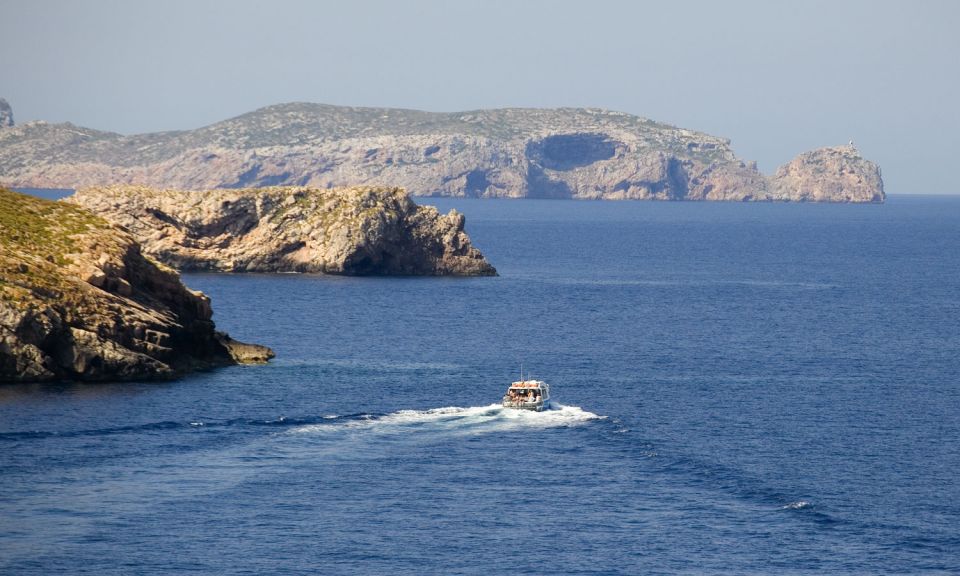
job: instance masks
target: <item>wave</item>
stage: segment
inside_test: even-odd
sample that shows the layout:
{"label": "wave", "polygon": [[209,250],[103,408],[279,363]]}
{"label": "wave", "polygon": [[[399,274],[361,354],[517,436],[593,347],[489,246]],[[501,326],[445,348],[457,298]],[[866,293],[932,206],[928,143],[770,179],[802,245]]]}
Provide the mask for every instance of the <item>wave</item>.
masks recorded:
{"label": "wave", "polygon": [[792,513],[795,512],[802,513],[805,518],[818,524],[823,526],[830,527],[840,524],[851,524],[852,520],[836,516],[814,505],[812,502],[804,500],[796,500],[780,506],[778,509]]}
{"label": "wave", "polygon": [[576,407],[553,404],[549,410],[539,412],[505,409],[497,404],[483,407],[445,407],[426,410],[403,410],[387,414],[358,413],[341,415],[329,414],[314,417],[261,419],[242,418],[228,419],[192,419],[188,421],[163,421],[92,429],[57,431],[15,431],[0,433],[0,441],[17,441],[59,438],[91,437],[190,430],[238,427],[287,429],[291,432],[327,432],[346,429],[373,429],[385,432],[414,430],[424,428],[485,432],[535,428],[574,427],[591,420],[605,418]]}
{"label": "wave", "polygon": [[65,431],[44,431],[38,430],[0,433],[0,440],[12,440],[10,441],[52,438],[67,438],[89,436],[102,436],[118,434],[170,430],[188,427],[188,423],[168,421],[162,421],[136,425],[120,426],[96,429]]}
{"label": "wave", "polygon": [[5,432],[0,434],[0,441],[15,441],[54,438],[94,437],[127,434],[147,433],[202,428],[222,428],[238,426],[261,427],[289,427],[319,422],[332,417],[328,416],[323,416],[316,418],[291,418],[281,417],[274,419],[255,419],[239,418],[223,420],[213,419],[182,421],[164,421],[91,429],[56,431],[45,431],[41,430]]}
{"label": "wave", "polygon": [[308,434],[322,434],[345,430],[355,430],[362,429],[385,434],[402,433],[413,433],[419,431],[445,431],[470,434],[532,429],[543,429],[580,426],[592,420],[604,419],[605,417],[586,411],[579,407],[554,404],[547,410],[537,412],[504,408],[497,403],[486,406],[474,407],[443,407],[424,410],[404,410],[382,415],[359,415],[329,418],[324,422],[295,427],[289,433]]}

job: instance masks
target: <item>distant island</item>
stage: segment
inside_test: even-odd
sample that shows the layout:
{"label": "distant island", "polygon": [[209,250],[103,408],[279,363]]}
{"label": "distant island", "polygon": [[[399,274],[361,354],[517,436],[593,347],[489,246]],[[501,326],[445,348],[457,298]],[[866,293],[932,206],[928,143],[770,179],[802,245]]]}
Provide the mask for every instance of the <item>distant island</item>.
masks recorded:
{"label": "distant island", "polygon": [[361,276],[375,275],[495,276],[496,270],[473,245],[464,231],[465,216],[454,210],[444,216],[434,207],[417,205],[403,189],[370,187],[323,189],[304,187],[281,187],[195,191],[153,189],[140,186],[115,186],[84,188],[65,199],[125,228],[134,236],[148,256],[182,271],[250,272],[306,272]]}
{"label": "distant island", "polygon": [[885,196],[880,170],[851,145],[817,149],[800,155],[770,176],[760,173],[755,164],[737,159],[728,140],[623,113],[596,109],[503,109],[450,113],[434,113],[403,109],[346,107],[294,102],[267,107],[199,129],[126,136],[72,125],[37,122],[14,125],[12,108],[4,101],[0,107],[0,185],[29,188],[73,188],[119,184],[188,189],[243,188],[284,185],[326,188],[362,185],[402,187],[415,196],[740,201],[884,202]]}
{"label": "distant island", "polygon": [[170,378],[191,370],[241,363],[264,363],[274,355],[268,347],[240,343],[215,329],[209,297],[185,287],[176,272],[144,255],[131,234],[78,206],[36,198],[0,188],[0,383],[67,380],[88,381],[136,380]]}

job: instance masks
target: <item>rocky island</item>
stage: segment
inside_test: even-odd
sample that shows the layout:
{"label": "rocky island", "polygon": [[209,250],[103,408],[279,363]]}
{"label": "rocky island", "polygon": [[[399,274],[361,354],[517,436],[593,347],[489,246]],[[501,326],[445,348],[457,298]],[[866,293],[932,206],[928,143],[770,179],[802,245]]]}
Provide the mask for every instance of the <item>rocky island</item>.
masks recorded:
{"label": "rocky island", "polygon": [[735,155],[728,140],[619,112],[588,108],[483,110],[454,113],[433,113],[402,109],[346,107],[304,103],[275,105],[195,130],[123,135],[65,124],[34,122],[14,126],[9,106],[7,127],[0,128],[0,183],[10,186],[73,189],[85,186],[131,183],[163,188],[201,189],[258,187],[284,185],[323,188],[362,185],[403,187],[415,196],[521,197],[540,198],[755,201],[882,202],[885,197],[879,169],[850,146],[824,149],[801,155],[769,177]]}
{"label": "rocky island", "polygon": [[256,189],[225,189],[201,191],[166,190],[119,185],[81,189],[67,200],[128,229],[143,246],[145,253],[161,262],[183,271],[260,272],[314,272],[348,275],[422,275],[493,276],[497,273],[464,233],[464,216],[454,210],[443,216],[434,207],[417,205],[402,188],[358,187],[327,189],[304,187],[275,187]]}
{"label": "rocky island", "polygon": [[143,255],[133,236],[82,208],[60,202],[50,202],[0,188],[0,382],[72,380],[95,381],[169,378],[189,370],[239,363],[261,363],[274,356],[270,348],[240,343],[215,329],[210,301],[204,294],[186,289],[176,272]]}

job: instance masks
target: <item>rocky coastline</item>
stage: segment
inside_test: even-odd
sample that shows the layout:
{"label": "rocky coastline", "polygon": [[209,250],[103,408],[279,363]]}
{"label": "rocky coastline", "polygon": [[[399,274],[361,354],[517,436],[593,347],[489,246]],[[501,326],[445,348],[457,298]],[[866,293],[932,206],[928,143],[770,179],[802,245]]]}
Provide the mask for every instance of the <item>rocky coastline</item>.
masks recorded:
{"label": "rocky coastline", "polygon": [[0,382],[150,380],[172,378],[188,371],[241,363],[263,363],[274,355],[268,347],[238,342],[215,329],[209,297],[185,287],[175,271],[146,257],[130,234],[78,206],[48,201],[0,188]]}
{"label": "rocky coastline", "polygon": [[483,110],[453,113],[437,113],[385,108],[361,108],[292,102],[268,107],[199,129],[127,136],[66,124],[34,122],[13,126],[10,106],[7,126],[0,129],[0,183],[8,186],[70,189],[111,184],[138,184],[159,188],[200,189],[302,186],[321,188],[352,186],[400,186],[417,196],[724,201],[799,201],[877,203],[886,199],[879,169],[851,146],[821,149],[801,155],[769,176],[762,174],[753,163],[739,159],[725,139],[619,112],[587,108]]}
{"label": "rocky coastline", "polygon": [[419,206],[402,189],[381,187],[353,187],[334,189],[287,187],[193,191],[153,189],[139,186],[108,186],[82,189],[65,199],[129,230],[150,257],[182,271],[251,272],[299,272],[354,275],[496,276],[496,272],[464,232],[465,217],[454,210],[444,216],[431,206]]}

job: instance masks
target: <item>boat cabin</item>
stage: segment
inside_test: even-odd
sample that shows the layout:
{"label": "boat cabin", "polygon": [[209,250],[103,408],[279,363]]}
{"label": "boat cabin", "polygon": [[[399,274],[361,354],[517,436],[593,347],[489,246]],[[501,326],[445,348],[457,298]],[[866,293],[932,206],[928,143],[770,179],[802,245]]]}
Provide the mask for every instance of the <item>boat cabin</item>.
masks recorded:
{"label": "boat cabin", "polygon": [[541,411],[549,405],[549,385],[542,381],[536,380],[521,380],[512,383],[503,398],[502,403],[503,407],[508,408],[521,409],[537,411]]}

